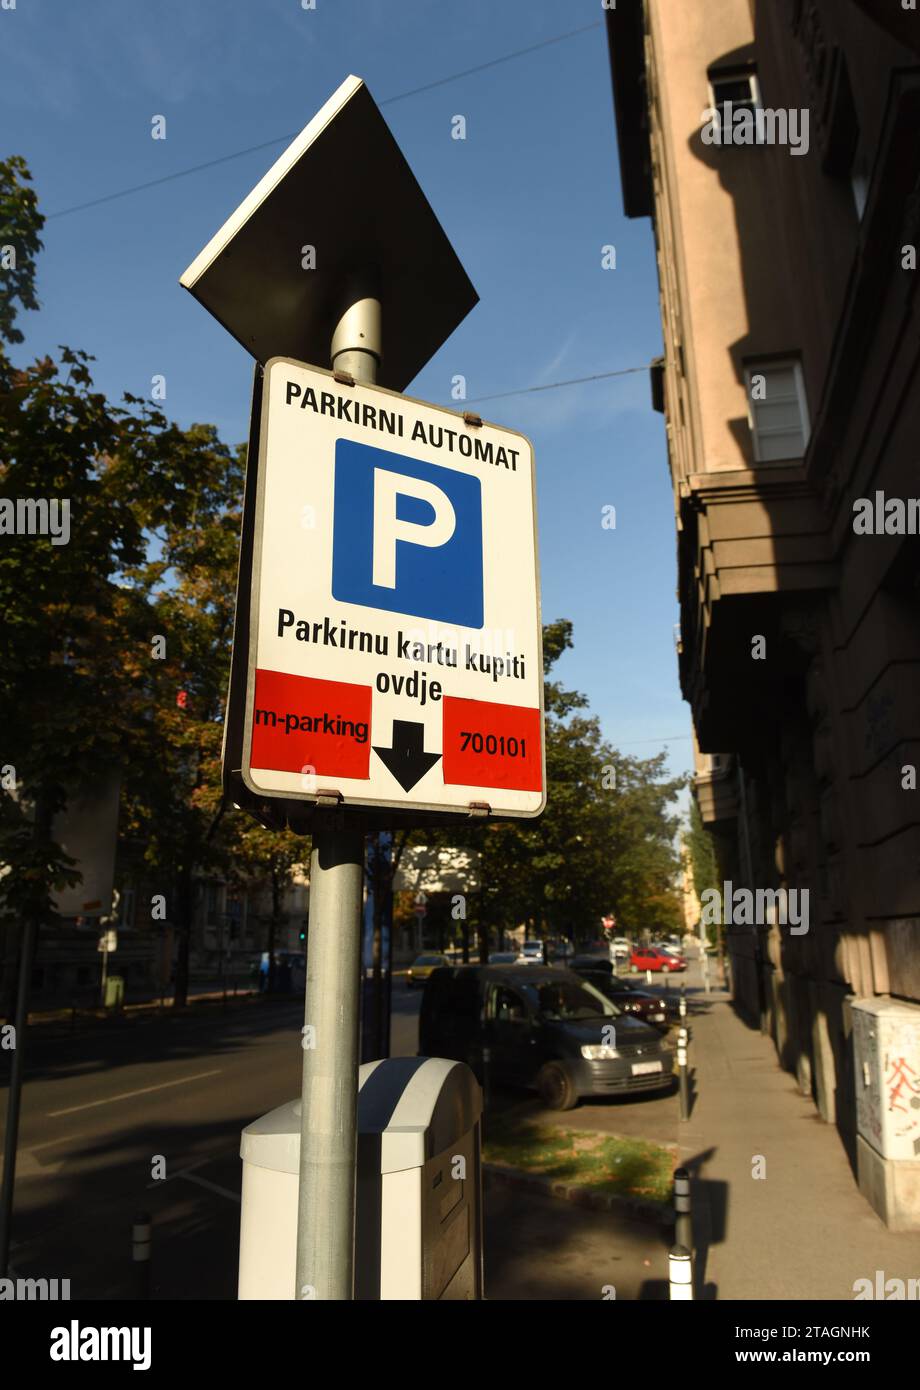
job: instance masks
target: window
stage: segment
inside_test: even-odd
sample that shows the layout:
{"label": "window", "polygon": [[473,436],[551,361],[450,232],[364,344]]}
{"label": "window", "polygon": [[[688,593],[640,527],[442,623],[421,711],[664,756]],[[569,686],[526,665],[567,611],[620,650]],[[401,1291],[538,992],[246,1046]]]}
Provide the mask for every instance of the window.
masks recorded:
{"label": "window", "polygon": [[755,112],[761,107],[761,95],[756,70],[751,67],[743,69],[726,69],[709,73],[710,106],[718,112],[721,130],[730,129],[734,110],[742,109]]}
{"label": "window", "polygon": [[618,1017],[619,1011],[614,1004],[585,979],[555,981],[541,986],[526,985],[524,990],[530,998],[536,1002],[539,1014],[544,1018],[555,1020],[595,1020],[599,1017]]}
{"label": "window", "polygon": [[513,990],[507,987],[495,985],[491,993],[488,1016],[499,1022],[525,1022],[527,1018],[527,1010],[521,997]]}
{"label": "window", "polygon": [[781,361],[751,362],[744,366],[755,459],[757,463],[803,458],[809,434],[809,427],[801,366],[796,359]]}

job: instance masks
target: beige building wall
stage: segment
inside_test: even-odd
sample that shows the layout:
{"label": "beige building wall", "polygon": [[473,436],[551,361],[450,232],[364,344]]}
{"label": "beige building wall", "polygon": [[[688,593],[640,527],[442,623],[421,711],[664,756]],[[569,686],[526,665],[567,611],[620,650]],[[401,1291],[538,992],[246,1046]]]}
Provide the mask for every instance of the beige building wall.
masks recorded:
{"label": "beige building wall", "polygon": [[[920,804],[904,784],[905,769],[920,764],[920,542],[916,536],[854,534],[853,501],[865,496],[919,496],[920,385],[918,274],[901,268],[903,249],[920,242],[920,41],[883,0],[622,0],[607,14],[625,208],[629,216],[651,216],[656,238],[664,348],[662,407],[674,490],[681,614],[680,678],[695,721],[696,795],[728,877],[755,888],[808,891],[810,931],[794,939],[775,925],[728,932],[736,1000],[742,1011],[772,1034],[780,1060],[839,1132],[858,1165],[862,1189],[890,1224],[920,1224],[920,1155],[907,1177],[857,1135],[855,1098],[863,1063],[852,1030],[851,1002],[891,994],[920,1013]],[[710,146],[701,137],[713,74],[753,67],[763,107],[807,112],[808,152],[798,156],[782,145]],[[807,430],[799,458],[756,459],[745,367],[789,357],[800,363]]]}

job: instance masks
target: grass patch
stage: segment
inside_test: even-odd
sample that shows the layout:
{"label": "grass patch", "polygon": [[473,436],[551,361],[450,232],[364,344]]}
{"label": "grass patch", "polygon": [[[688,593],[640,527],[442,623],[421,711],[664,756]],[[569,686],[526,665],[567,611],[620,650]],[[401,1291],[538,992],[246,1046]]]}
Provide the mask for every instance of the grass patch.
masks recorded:
{"label": "grass patch", "polygon": [[483,1157],[486,1162],[581,1186],[600,1193],[630,1196],[663,1203],[671,1201],[675,1156],[671,1150],[648,1141],[589,1131],[576,1131],[540,1123],[530,1123],[512,1116],[488,1117],[483,1143]]}

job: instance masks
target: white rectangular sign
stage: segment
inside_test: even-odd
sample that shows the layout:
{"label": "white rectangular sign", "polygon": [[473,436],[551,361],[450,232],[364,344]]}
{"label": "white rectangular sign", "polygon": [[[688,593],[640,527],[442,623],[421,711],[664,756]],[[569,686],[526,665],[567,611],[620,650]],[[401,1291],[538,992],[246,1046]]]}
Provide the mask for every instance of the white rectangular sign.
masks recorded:
{"label": "white rectangular sign", "polygon": [[243,781],[256,794],[309,801],[336,791],[346,804],[457,813],[485,807],[498,816],[538,816],[545,803],[542,644],[537,563],[533,449],[524,436],[381,388],[338,383],[329,372],[277,357],[265,366],[260,440],[243,765]]}

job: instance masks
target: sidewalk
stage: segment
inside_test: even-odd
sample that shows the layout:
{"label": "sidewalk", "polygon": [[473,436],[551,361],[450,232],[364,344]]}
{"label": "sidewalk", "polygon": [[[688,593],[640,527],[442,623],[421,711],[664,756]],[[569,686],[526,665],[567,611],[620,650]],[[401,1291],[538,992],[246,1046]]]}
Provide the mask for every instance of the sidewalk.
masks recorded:
{"label": "sidewalk", "polygon": [[[779,1067],[772,1041],[741,1022],[723,991],[707,996],[695,992],[691,999],[691,1067],[695,1068],[695,1100],[689,1121],[679,1125],[680,1159],[691,1172],[697,1267],[703,1298],[788,1300],[815,1299],[852,1300],[854,1281],[884,1270],[886,1278],[920,1277],[920,1233],[890,1233],[860,1193],[836,1128],[823,1123],[810,1099],[799,1094],[793,1076]],[[765,1158],[765,1179],[754,1179],[751,1168],[756,1154]]]}

